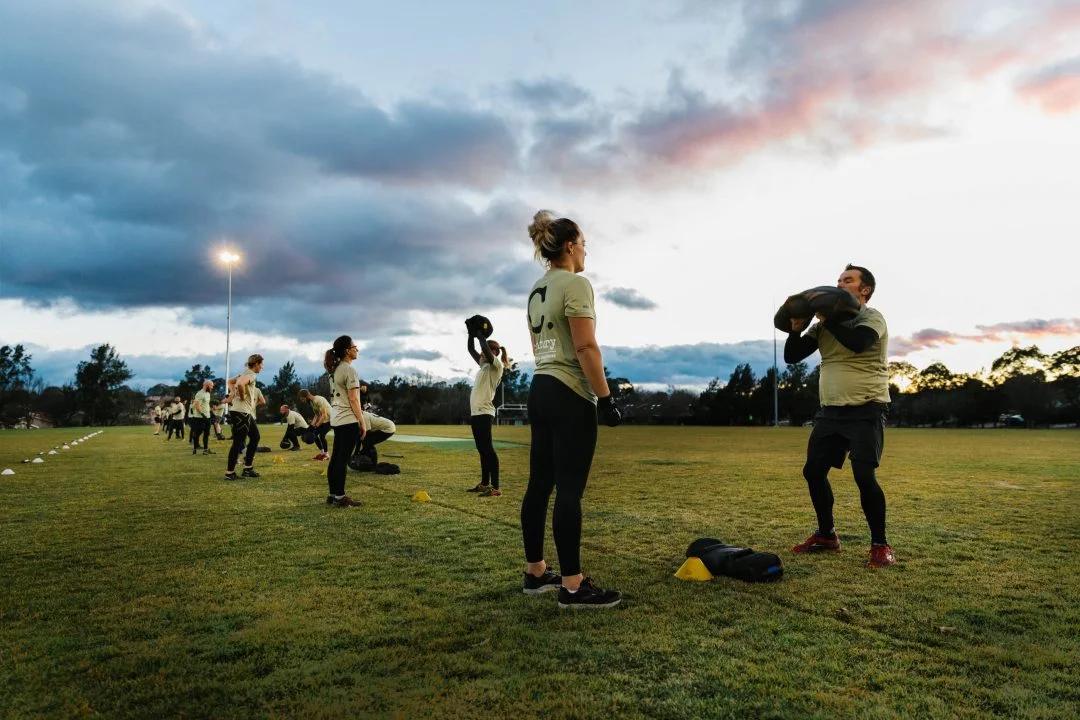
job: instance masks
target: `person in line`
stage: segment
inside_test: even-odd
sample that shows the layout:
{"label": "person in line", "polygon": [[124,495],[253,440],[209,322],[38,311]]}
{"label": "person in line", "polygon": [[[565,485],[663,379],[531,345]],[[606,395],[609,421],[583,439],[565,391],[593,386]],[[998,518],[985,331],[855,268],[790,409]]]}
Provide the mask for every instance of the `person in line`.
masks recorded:
{"label": "person in line", "polygon": [[208,447],[208,443],[211,421],[211,392],[213,388],[213,381],[205,380],[200,390],[196,393],[192,402],[191,425],[191,438],[193,446],[192,455],[197,454],[200,436],[202,440],[202,451],[204,455],[214,454]]}
{"label": "person in line", "polygon": [[283,417],[287,425],[285,435],[281,444],[290,443],[290,451],[300,451],[300,439],[303,434],[309,427],[307,422],[300,413],[283,404],[280,406],[279,411]]}
{"label": "person in line", "polygon": [[817,518],[817,529],[808,539],[792,548],[795,553],[840,552],[841,544],[834,527],[833,514],[834,499],[828,476],[830,468],[842,468],[846,456],[850,457],[852,472],[860,493],[861,505],[872,536],[867,568],[883,568],[897,563],[896,557],[886,538],[886,498],[876,478],[884,443],[884,429],[890,398],[888,383],[888,333],[884,315],[867,304],[876,288],[876,279],[867,268],[848,264],[838,279],[838,287],[845,289],[859,300],[861,309],[855,317],[844,322],[822,318],[805,332],[810,319],[793,319],[784,350],[784,361],[790,364],[802,361],[816,351],[820,352],[819,409],[808,443],[803,473]]}
{"label": "person in line", "polygon": [[184,439],[184,423],[185,413],[184,406],[181,396],[175,396],[168,409],[168,422],[169,422],[166,440],[171,440],[174,434],[180,439]]}
{"label": "person in line", "polygon": [[[367,431],[360,446],[356,451],[354,455],[366,456],[369,460],[372,469],[379,463],[376,445],[387,440],[396,433],[396,425],[390,420],[368,411],[363,411]],[[357,466],[354,460],[353,467]]]}
{"label": "person in line", "polygon": [[[595,336],[596,317],[592,284],[580,273],[585,269],[586,241],[577,223],[541,210],[528,229],[537,259],[549,268],[533,286],[527,300],[527,320],[536,366],[528,402],[531,437],[529,480],[520,515],[527,568],[524,577],[524,592],[532,596],[558,588],[558,608],[611,608],[623,599],[619,591],[600,588],[582,572],[580,557],[581,535],[581,500],[587,482],[596,445],[598,413],[608,426],[617,425],[622,418],[607,385],[601,351]],[[543,549],[548,501],[554,489],[556,493],[552,527],[562,578],[546,567]]]}
{"label": "person in line", "polygon": [[211,422],[215,435],[215,439],[220,440],[225,439],[222,433],[222,422],[224,411],[224,404],[217,400],[214,400],[211,405]]}
{"label": "person in line", "polygon": [[249,478],[257,478],[261,475],[252,467],[260,438],[260,433],[255,419],[257,405],[261,394],[256,384],[257,373],[262,370],[264,359],[260,354],[254,354],[248,357],[244,370],[238,375],[228,381],[229,394],[225,401],[230,407],[229,421],[232,428],[232,443],[228,456],[225,480],[232,481],[237,479],[235,469],[242,448],[246,447],[242,477]]}
{"label": "person in line", "polygon": [[318,450],[317,454],[312,458],[315,460],[329,460],[328,445],[326,438],[331,426],[330,421],[331,405],[324,397],[312,393],[306,389],[302,389],[298,395],[298,401],[310,404],[314,415],[310,424],[315,436],[314,441]]}
{"label": "person in line", "polygon": [[151,407],[151,417],[154,427],[154,431],[153,435],[159,435],[162,427],[162,406],[160,403]]}
{"label": "person in line", "polygon": [[[505,368],[509,362],[506,350],[493,340],[487,340],[479,334],[479,330],[466,321],[469,334],[467,348],[474,361],[479,366],[470,397],[470,423],[475,445],[480,457],[481,481],[469,491],[484,497],[501,497],[499,474],[499,459],[493,445],[492,428],[495,417],[494,397]],[[480,352],[476,348],[475,340],[479,340]]]}
{"label": "person in line", "polygon": [[333,507],[346,507],[363,505],[345,494],[345,486],[349,461],[354,451],[364,438],[367,431],[364,415],[360,403],[359,390],[360,382],[352,363],[358,355],[358,349],[350,337],[342,335],[335,340],[332,347],[325,352],[324,367],[331,378],[331,423],[335,436],[335,440],[327,471],[329,493],[325,502]]}

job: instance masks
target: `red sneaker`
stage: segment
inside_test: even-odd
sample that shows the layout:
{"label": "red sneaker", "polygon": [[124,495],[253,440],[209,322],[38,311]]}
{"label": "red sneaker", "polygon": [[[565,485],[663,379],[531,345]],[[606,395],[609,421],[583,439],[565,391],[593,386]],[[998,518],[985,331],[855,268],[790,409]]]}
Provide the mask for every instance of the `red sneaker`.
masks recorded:
{"label": "red sneaker", "polygon": [[841,552],[841,544],[838,537],[835,533],[830,536],[822,536],[814,533],[805,541],[792,547],[792,551],[796,553],[810,553],[827,551],[832,552]]}
{"label": "red sneaker", "polygon": [[886,544],[873,544],[870,549],[869,558],[865,567],[873,569],[888,567],[898,562],[891,547]]}

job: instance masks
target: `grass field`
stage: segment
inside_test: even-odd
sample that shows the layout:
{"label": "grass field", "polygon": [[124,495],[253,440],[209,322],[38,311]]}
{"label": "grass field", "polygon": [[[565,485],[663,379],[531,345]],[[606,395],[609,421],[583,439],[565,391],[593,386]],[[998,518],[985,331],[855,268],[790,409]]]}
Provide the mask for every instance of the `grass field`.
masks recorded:
{"label": "grass field", "polygon": [[[869,539],[849,469],[833,475],[843,553],[826,557],[796,557],[788,549],[813,529],[813,515],[800,471],[808,428],[603,428],[585,503],[583,560],[587,574],[626,593],[623,604],[611,611],[559,612],[553,593],[535,598],[521,594],[522,552],[517,512],[527,478],[528,428],[495,428],[503,468],[504,498],[478,498],[463,491],[477,481],[479,461],[468,445],[385,443],[381,453],[400,454],[401,476],[350,475],[348,489],[364,508],[328,509],[323,464],[275,448],[281,428],[265,427],[262,435],[274,454],[257,456],[263,479],[224,483],[224,443],[213,444],[219,455],[191,457],[188,446],[152,436],[148,428],[115,428],[35,465],[20,462],[85,432],[72,429],[0,433],[0,465],[17,473],[0,478],[0,712],[3,717],[654,717],[658,718],[943,717],[1074,718],[1080,714],[1080,435],[1075,431],[889,430],[880,478],[889,502],[889,536],[901,563],[884,571],[863,569]],[[753,585],[727,579],[685,584],[673,578],[688,543],[701,535],[780,553],[787,572],[779,584]],[[468,427],[402,427],[403,433],[468,437]],[[417,489],[429,491],[432,503],[409,502]]]}

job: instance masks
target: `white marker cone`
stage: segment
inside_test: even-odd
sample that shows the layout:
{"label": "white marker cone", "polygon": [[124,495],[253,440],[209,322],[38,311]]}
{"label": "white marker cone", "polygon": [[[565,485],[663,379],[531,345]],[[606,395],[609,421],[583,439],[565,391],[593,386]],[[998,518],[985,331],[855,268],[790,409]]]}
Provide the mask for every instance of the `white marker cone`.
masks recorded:
{"label": "white marker cone", "polygon": [[12,469],[8,468],[0,472],[0,475],[14,475],[15,473]]}

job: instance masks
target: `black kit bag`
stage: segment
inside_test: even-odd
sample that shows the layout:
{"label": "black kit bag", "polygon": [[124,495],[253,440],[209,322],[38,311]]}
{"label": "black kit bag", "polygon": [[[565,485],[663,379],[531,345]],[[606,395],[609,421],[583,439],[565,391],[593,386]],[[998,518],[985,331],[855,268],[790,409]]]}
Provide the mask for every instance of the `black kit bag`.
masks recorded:
{"label": "black kit bag", "polygon": [[384,462],[380,462],[376,465],[374,470],[376,474],[385,475],[391,475],[400,474],[400,467],[396,464]]}
{"label": "black kit bag", "polygon": [[848,320],[856,316],[862,307],[859,302],[850,292],[835,286],[819,286],[789,296],[778,310],[774,317],[774,327],[783,332],[791,332],[791,319],[810,319],[820,312],[826,319],[840,321]]}
{"label": "black kit bag", "polygon": [[692,542],[686,552],[686,557],[698,557],[713,576],[725,576],[749,582],[766,582],[779,580],[783,573],[783,567],[781,559],[773,553],[755,551],[749,548],[742,548],[725,544],[713,538],[701,538]]}
{"label": "black kit bag", "polygon": [[315,432],[310,428],[304,430],[301,439],[305,444],[309,445],[315,443]]}

